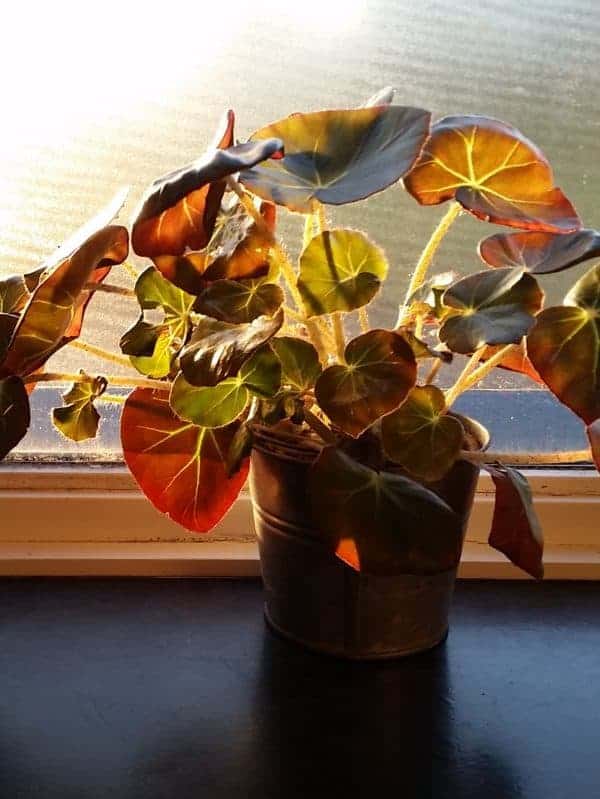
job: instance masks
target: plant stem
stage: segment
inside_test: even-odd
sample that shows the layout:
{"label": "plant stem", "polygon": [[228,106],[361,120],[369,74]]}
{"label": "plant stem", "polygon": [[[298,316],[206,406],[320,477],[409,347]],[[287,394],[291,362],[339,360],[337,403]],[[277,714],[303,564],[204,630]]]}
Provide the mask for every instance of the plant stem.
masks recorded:
{"label": "plant stem", "polygon": [[131,369],[131,361],[126,357],[115,354],[91,344],[75,339],[69,342],[69,346],[71,346],[86,352],[92,355],[117,364],[130,367]]}
{"label": "plant stem", "polygon": [[126,402],[127,397],[118,395],[103,394],[94,401],[101,402],[110,402],[120,404],[124,404],[125,400]]}
{"label": "plant stem", "polygon": [[122,265],[123,267],[134,280],[137,280],[139,273],[135,266],[128,261],[124,261]]}
{"label": "plant stem", "polygon": [[339,311],[332,314],[333,329],[336,348],[338,360],[342,363],[345,363],[345,334],[342,314]]}
{"label": "plant stem", "polygon": [[424,381],[424,385],[428,385],[432,384],[440,369],[443,364],[442,358],[437,358],[431,368]]}
{"label": "plant stem", "polygon": [[455,201],[452,201],[448,209],[433,232],[427,244],[422,252],[410,282],[403,305],[400,308],[396,328],[406,324],[409,309],[408,307],[410,299],[414,293],[424,282],[428,269],[437,250],[441,242],[449,229],[462,210],[462,206]]}
{"label": "plant stem", "polygon": [[134,299],[136,299],[136,295],[134,291],[127,288],[105,283],[86,283],[84,287],[87,290],[91,292],[102,292],[114,294]]}
{"label": "plant stem", "polygon": [[[253,219],[260,231],[271,239],[275,256],[279,262],[280,268],[290,294],[300,312],[304,308],[302,298],[298,289],[294,269],[286,253],[275,237],[251,199],[237,180],[231,176],[227,178],[227,185],[238,197],[244,208]],[[312,342],[318,352],[322,362],[327,363],[327,353],[318,324],[315,320],[303,318]]]}
{"label": "plant stem", "polygon": [[468,381],[469,377],[479,362],[483,353],[487,346],[485,345],[475,351],[470,358],[454,384],[445,394],[446,407],[449,408],[455,402],[459,395],[465,391],[468,385]]}
{"label": "plant stem", "polygon": [[360,327],[362,333],[367,333],[370,329],[370,325],[367,307],[362,305],[358,310],[358,316]]}
{"label": "plant stem", "polygon": [[322,439],[325,443],[332,444],[336,444],[336,437],[329,427],[322,422],[318,417],[318,416],[308,409],[304,409],[304,417],[306,422]]}
{"label": "plant stem", "polygon": [[313,214],[306,214],[303,232],[303,250],[307,247],[314,235],[313,218]]}
{"label": "plant stem", "polygon": [[529,453],[499,452],[489,451],[483,452],[461,451],[461,458],[479,464],[500,462],[512,465],[547,464],[573,463],[592,462],[592,457],[589,448],[584,450],[560,451]]}
{"label": "plant stem", "polygon": [[[140,378],[124,378],[117,376],[105,376],[105,378],[110,385],[120,387],[136,388],[137,387],[155,389],[163,391],[169,391],[171,387],[171,382]],[[79,383],[86,382],[90,379],[86,375],[66,373],[38,373],[27,376],[23,379],[23,384],[28,384],[42,382],[60,382]]]}
{"label": "plant stem", "polygon": [[508,344],[488,359],[469,375],[463,391],[469,388],[482,379],[506,357],[511,351],[520,345]]}
{"label": "plant stem", "polygon": [[313,200],[312,209],[313,207],[313,213],[319,232],[321,233],[328,228],[327,221],[323,204],[317,200]]}

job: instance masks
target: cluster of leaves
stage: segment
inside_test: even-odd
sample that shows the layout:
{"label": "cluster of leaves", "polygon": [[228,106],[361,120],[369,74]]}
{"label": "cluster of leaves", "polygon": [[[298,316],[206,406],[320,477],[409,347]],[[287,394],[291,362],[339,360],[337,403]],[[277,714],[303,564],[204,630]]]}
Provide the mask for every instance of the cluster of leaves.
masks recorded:
{"label": "cluster of leaves", "polygon": [[[121,421],[124,458],[143,491],[157,508],[196,533],[210,530],[233,503],[246,478],[256,425],[267,425],[323,439],[321,453],[311,468],[310,501],[327,545],[353,567],[373,573],[432,572],[455,567],[460,555],[465,520],[444,497],[444,480],[462,460],[477,458],[487,439],[472,421],[452,412],[448,396],[435,383],[434,374],[457,354],[520,372],[545,385],[586,423],[594,456],[600,463],[600,265],[579,279],[561,306],[544,309],[539,277],[573,267],[600,254],[600,233],[586,229],[554,179],[550,165],[539,149],[512,126],[483,116],[448,117],[432,125],[428,111],[393,104],[392,92],[384,91],[359,108],[295,114],[258,130],[243,144],[235,144],[233,112],[201,159],[152,183],[136,212],[130,233],[134,252],[152,261],[135,283],[140,318],[121,338],[121,349],[147,384],[134,389],[125,402]],[[25,378],[34,374],[58,348],[79,334],[91,287],[127,256],[128,230],[109,224],[118,209],[113,205],[95,224],[34,275],[1,281],[0,295],[0,455],[12,449],[28,428],[29,414]],[[384,253],[363,232],[325,228],[323,206],[357,202],[399,182],[424,207],[449,202],[479,219],[517,229],[483,239],[478,248],[485,267],[469,275],[436,275],[413,286],[395,329],[369,329],[366,310],[391,270]],[[488,467],[498,492],[490,543],[535,577],[542,577],[542,537],[524,477],[498,462]],[[77,440],[94,434],[99,420],[93,404],[104,392],[107,380],[82,375],[53,416],[59,430]],[[276,206],[306,216],[305,241],[295,270],[276,238]],[[346,343],[345,318],[358,311],[363,331]]]}

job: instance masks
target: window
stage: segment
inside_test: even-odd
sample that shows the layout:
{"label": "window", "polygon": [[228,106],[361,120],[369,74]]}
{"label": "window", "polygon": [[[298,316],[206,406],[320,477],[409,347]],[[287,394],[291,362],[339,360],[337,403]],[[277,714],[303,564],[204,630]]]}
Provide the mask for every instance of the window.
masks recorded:
{"label": "window", "polygon": [[[153,178],[198,156],[225,108],[235,108],[240,139],[265,122],[298,110],[357,105],[386,83],[396,86],[398,102],[430,108],[436,117],[455,112],[480,113],[508,120],[536,141],[554,165],[558,181],[589,226],[595,223],[600,170],[597,154],[599,87],[591,78],[599,69],[597,5],[591,0],[533,0],[526,7],[518,0],[474,4],[465,0],[348,0],[343,7],[311,0],[302,3],[232,0],[227,8],[172,0],[167,11],[142,14],[137,3],[107,0],[91,10],[59,0],[46,7],[24,0],[9,12],[0,66],[5,77],[0,178],[0,274],[32,269],[124,183],[132,186],[127,214]],[[508,372],[462,399],[463,409],[490,423],[497,450],[522,452],[578,449],[586,445],[580,424],[547,393]],[[397,186],[363,203],[330,210],[333,220],[367,230],[384,247],[401,286],[441,213],[440,208],[422,209]],[[102,433],[94,443],[77,446],[61,440],[39,410],[53,406],[57,390],[46,387],[34,391],[35,420],[15,459],[102,462],[118,461],[118,408],[105,406]],[[136,316],[136,306],[109,294],[94,298],[82,337],[115,349],[120,333]],[[453,229],[438,254],[437,267],[466,273],[479,268],[474,243],[496,229],[466,216]],[[67,347],[52,361],[58,370],[84,365],[90,372],[105,372],[105,363]],[[401,292],[390,278],[385,295],[376,300],[374,316],[385,326],[394,320]],[[560,300],[577,269],[542,281],[550,300]],[[299,242],[297,220],[282,212],[279,218],[283,236]],[[14,488],[5,465],[2,471],[3,503]],[[114,477],[113,490],[129,492],[128,478]],[[115,269],[113,281],[128,285],[128,276]]]}

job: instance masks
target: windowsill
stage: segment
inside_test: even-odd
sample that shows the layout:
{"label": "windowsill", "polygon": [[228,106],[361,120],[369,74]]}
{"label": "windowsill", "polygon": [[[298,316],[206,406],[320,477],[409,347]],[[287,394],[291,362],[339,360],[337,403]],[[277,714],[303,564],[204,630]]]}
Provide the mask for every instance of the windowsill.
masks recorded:
{"label": "windowsill", "polygon": [[[39,576],[48,575],[245,577],[259,575],[259,563],[252,525],[250,496],[244,492],[226,517],[209,536],[190,535],[158,513],[147,503],[124,466],[67,465],[42,467],[6,465],[1,468],[0,516],[5,522],[0,531],[0,575]],[[552,579],[600,579],[600,542],[597,531],[600,514],[600,477],[594,470],[527,470],[545,535],[546,576]],[[493,504],[493,487],[489,476],[481,475],[459,573],[460,577],[513,579],[525,576],[486,544]]]}

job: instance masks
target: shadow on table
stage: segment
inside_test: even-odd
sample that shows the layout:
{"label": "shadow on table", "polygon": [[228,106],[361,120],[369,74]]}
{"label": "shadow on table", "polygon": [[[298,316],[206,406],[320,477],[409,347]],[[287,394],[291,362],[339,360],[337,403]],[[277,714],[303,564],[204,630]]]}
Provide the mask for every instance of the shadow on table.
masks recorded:
{"label": "shadow on table", "polygon": [[[141,767],[149,770],[133,783],[144,786],[147,799],[151,797],[277,799],[342,796],[349,798],[386,796],[448,798],[520,799],[523,795],[514,774],[498,753],[500,742],[486,740],[482,719],[457,726],[446,646],[402,661],[382,663],[351,663],[313,654],[266,632],[260,660],[254,679],[254,692],[237,707],[233,717],[207,719],[168,734],[168,743],[158,732],[155,749],[142,753]],[[204,742],[211,736],[215,744],[207,753]],[[205,727],[213,722],[212,732]]]}

